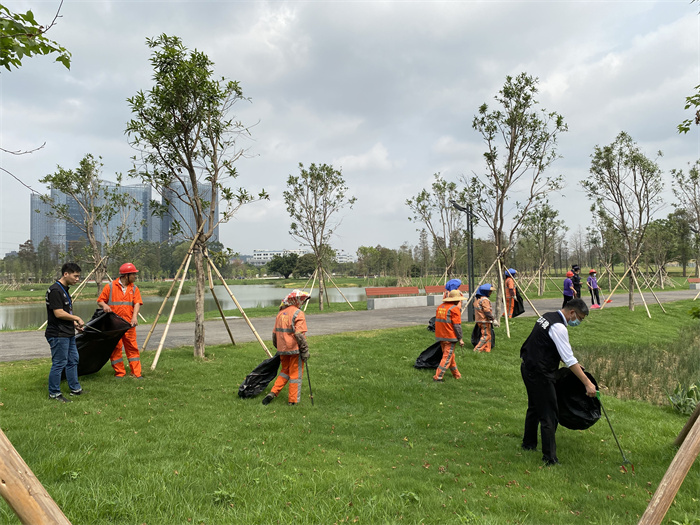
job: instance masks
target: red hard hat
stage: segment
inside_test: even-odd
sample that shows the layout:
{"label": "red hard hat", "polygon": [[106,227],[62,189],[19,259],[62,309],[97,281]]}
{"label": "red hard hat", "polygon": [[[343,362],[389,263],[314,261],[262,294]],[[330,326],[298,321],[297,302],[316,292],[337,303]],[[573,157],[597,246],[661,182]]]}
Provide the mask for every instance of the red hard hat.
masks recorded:
{"label": "red hard hat", "polygon": [[134,265],[133,263],[124,263],[124,264],[120,266],[119,272],[122,276],[123,275],[134,273],[138,273],[138,271]]}
{"label": "red hard hat", "polygon": [[565,276],[569,278],[574,276],[574,273],[572,271],[568,271]]}
{"label": "red hard hat", "polygon": [[591,269],[589,272],[589,274],[593,273],[597,273],[595,269]]}

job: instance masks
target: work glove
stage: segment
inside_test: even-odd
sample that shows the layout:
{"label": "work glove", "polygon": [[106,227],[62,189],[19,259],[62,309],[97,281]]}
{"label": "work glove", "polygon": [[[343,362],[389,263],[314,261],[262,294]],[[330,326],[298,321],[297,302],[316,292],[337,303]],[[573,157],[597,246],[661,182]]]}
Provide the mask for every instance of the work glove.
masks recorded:
{"label": "work glove", "polygon": [[304,363],[309,359],[310,355],[308,348],[307,346],[306,348],[300,349],[300,354],[301,358]]}

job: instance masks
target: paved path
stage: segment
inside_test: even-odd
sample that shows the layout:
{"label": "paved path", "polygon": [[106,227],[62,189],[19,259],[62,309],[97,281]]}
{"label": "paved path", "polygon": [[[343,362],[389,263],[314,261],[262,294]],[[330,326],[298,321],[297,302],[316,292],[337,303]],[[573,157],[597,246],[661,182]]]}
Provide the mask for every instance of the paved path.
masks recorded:
{"label": "paved path", "polygon": [[[381,310],[357,311],[312,315],[308,317],[309,335],[326,335],[346,332],[426,325],[429,319],[434,315],[435,307],[413,307]],[[29,331],[25,332],[0,332],[0,361],[12,361],[50,357],[49,347],[44,337],[43,331]],[[173,348],[193,345],[194,323],[172,323],[163,348]],[[205,338],[207,345],[215,345],[231,343],[223,323],[219,320],[205,321]],[[255,336],[242,318],[228,320],[235,340],[238,343],[256,341]],[[670,302],[685,299],[694,299],[697,290],[674,290],[656,293],[661,302]],[[270,340],[275,317],[252,318],[255,329],[266,342]],[[561,306],[561,299],[537,299],[532,302],[540,313],[556,310]],[[155,350],[158,346],[165,324],[158,324],[148,346],[147,351]],[[619,294],[605,308],[627,306],[627,296]],[[141,325],[137,327],[138,342],[141,347],[151,325]],[[524,317],[536,315],[526,301]],[[634,301],[638,308],[644,308],[640,297],[637,293]],[[644,294],[648,303],[655,303],[653,296],[648,292]]]}

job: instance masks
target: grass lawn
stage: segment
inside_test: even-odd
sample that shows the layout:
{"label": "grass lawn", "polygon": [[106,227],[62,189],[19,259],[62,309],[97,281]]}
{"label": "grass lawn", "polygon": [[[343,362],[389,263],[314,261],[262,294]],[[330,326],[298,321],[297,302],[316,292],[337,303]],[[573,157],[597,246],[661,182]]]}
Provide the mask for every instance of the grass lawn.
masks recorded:
{"label": "grass lawn", "polygon": [[[620,470],[621,456],[605,419],[585,431],[558,430],[559,467],[543,467],[540,452],[521,452],[520,443],[527,396],[519,373],[519,348],[535,320],[514,319],[509,340],[503,328],[497,330],[497,346],[490,355],[459,350],[456,361],[465,379],[434,384],[431,372],[413,369],[414,358],[434,340],[423,327],[310,337],[310,368],[316,406],[311,406],[305,377],[301,405],[290,408],[281,396],[266,408],[259,397],[245,401],[237,397],[238,384],[265,356],[257,344],[209,347],[206,361],[194,361],[191,348],[164,351],[156,371],[149,372],[154,352],[144,353],[145,381],[113,378],[109,368],[80,380],[87,394],[66,405],[47,401],[47,359],[0,364],[0,424],[10,440],[73,523],[177,524],[266,523],[313,523],[636,524],[676,452],[671,443],[687,419],[666,406],[635,399],[617,399],[613,393],[628,398],[654,396],[622,383],[624,368],[635,368],[644,383],[654,383],[667,354],[681,354],[684,369],[668,372],[663,381],[698,379],[688,363],[700,361],[697,322],[688,317],[689,301],[665,305],[670,314],[648,320],[643,308],[631,313],[621,308],[595,312],[579,327],[568,330],[579,359],[605,388],[603,400],[626,456],[635,464],[634,473]],[[695,462],[663,523],[700,523],[700,461]],[[20,523],[3,501],[0,514],[1,523]],[[313,314],[307,321],[313,334]]]}

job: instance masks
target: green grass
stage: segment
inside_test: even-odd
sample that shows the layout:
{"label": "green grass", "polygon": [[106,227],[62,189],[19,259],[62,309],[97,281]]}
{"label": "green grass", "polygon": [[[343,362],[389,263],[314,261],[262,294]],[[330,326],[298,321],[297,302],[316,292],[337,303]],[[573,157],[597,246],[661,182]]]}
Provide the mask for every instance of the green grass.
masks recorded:
{"label": "green grass", "polygon": [[[635,473],[622,473],[620,453],[604,420],[585,431],[558,430],[559,467],[543,467],[538,453],[522,453],[520,443],[526,398],[519,372],[519,348],[535,320],[514,319],[511,340],[498,328],[496,349],[489,355],[460,350],[456,359],[464,380],[434,384],[430,372],[412,368],[416,356],[434,340],[423,327],[311,337],[311,376],[316,406],[311,405],[305,378],[301,405],[289,408],[281,397],[265,408],[258,398],[243,401],[236,396],[239,383],[265,357],[257,344],[209,347],[206,360],[193,360],[191,347],[164,351],[155,372],[148,370],[154,354],[146,351],[143,358],[146,380],[114,379],[109,368],[80,379],[88,394],[65,406],[46,401],[46,378],[50,364],[47,359],[0,364],[0,420],[5,433],[73,523],[380,523],[581,524],[636,523],[676,452],[671,444],[686,420],[668,407],[605,395],[603,401],[627,457],[635,464]],[[697,329],[680,302],[670,314],[647,321],[644,309],[629,313],[621,309],[598,311],[569,334],[579,359],[606,386],[615,369],[600,376],[587,358],[602,337],[619,353],[648,341],[648,353]],[[691,523],[700,515],[700,464],[695,462],[665,519]],[[0,503],[0,523],[19,523],[5,503]]]}

